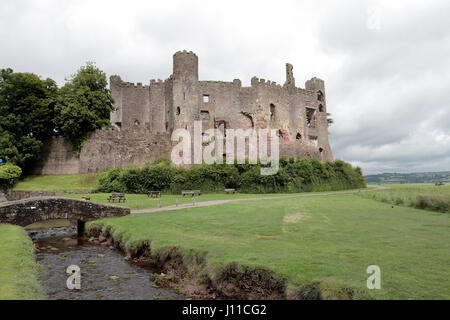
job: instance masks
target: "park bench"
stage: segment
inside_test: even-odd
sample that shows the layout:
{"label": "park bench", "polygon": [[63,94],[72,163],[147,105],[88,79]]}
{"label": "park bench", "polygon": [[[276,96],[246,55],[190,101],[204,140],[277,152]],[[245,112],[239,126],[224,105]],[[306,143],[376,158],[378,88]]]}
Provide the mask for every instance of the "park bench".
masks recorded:
{"label": "park bench", "polygon": [[161,197],[161,191],[151,191],[148,193],[148,197],[151,198],[156,198]]}
{"label": "park bench", "polygon": [[117,201],[120,203],[121,201],[124,202],[126,201],[125,194],[123,193],[114,193],[108,198],[108,202],[111,202],[112,200],[113,204],[116,200]]}
{"label": "park bench", "polygon": [[231,194],[229,193],[234,194],[235,194],[236,190],[234,189],[225,189],[225,193],[227,194]]}
{"label": "park bench", "polygon": [[196,195],[200,196],[201,195],[201,191],[199,190],[183,190],[181,193],[183,197],[186,195],[191,195],[193,197]]}
{"label": "park bench", "polygon": [[435,186],[442,186],[446,184],[443,182],[437,182],[436,181]]}

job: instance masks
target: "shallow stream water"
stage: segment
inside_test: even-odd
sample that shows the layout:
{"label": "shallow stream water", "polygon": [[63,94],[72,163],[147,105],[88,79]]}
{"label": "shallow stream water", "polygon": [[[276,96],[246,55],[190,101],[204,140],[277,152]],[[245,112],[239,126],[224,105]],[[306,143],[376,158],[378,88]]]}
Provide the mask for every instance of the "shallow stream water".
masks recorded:
{"label": "shallow stream water", "polygon": [[[47,299],[54,300],[60,299],[69,300],[123,300],[184,299],[184,297],[170,290],[156,287],[153,283],[153,272],[148,268],[142,267],[127,261],[120,253],[107,247],[93,245],[70,234],[70,230],[66,230],[69,234],[63,230],[45,229],[40,231],[33,230],[29,233],[34,237],[40,251],[36,254],[37,260],[43,267],[45,276],[44,278],[45,292]],[[69,276],[66,271],[70,265],[77,265],[81,270],[81,290],[68,290],[66,283]],[[49,236],[58,235],[59,237],[45,238],[45,234]]]}

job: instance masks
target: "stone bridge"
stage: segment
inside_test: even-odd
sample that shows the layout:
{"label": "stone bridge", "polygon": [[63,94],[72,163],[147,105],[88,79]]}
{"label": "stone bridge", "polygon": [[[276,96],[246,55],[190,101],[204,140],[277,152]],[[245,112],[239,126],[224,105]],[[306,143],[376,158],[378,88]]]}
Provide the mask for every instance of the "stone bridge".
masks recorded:
{"label": "stone bridge", "polygon": [[26,226],[36,222],[55,219],[66,219],[78,221],[78,232],[80,236],[84,231],[84,226],[85,222],[106,218],[124,216],[130,214],[130,209],[116,206],[94,203],[87,201],[67,198],[53,197],[42,197],[23,200],[0,203],[0,223],[12,224],[22,226]]}

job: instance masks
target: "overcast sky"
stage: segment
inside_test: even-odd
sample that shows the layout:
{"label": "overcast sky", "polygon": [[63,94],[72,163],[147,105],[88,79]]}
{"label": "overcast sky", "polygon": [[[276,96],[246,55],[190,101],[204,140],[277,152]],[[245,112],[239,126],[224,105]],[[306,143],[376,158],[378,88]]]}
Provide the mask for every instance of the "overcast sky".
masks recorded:
{"label": "overcast sky", "polygon": [[180,49],[193,50],[199,57],[200,80],[232,80],[239,77],[245,85],[249,85],[251,77],[256,76],[283,84],[285,80],[285,62],[293,63],[297,86],[304,87],[304,81],[316,76],[325,80],[328,110],[335,122],[330,131],[331,146],[336,157],[362,167],[365,173],[437,171],[450,170],[450,17],[450,1],[424,1],[401,0],[373,1],[260,1],[243,0],[211,1],[100,1],[94,0],[50,1],[0,0],[0,68],[10,67],[19,72],[31,72],[54,79],[60,84],[87,61],[93,61],[109,75],[118,74],[126,81],[147,83],[154,78],[166,79],[172,72],[172,54]]}

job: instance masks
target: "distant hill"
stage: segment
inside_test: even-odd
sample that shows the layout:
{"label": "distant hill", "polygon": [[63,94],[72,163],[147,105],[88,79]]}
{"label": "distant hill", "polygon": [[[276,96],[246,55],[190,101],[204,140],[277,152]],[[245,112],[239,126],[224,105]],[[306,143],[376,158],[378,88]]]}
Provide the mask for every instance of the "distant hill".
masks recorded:
{"label": "distant hill", "polygon": [[445,172],[438,172],[416,173],[386,173],[374,175],[369,175],[365,176],[366,182],[369,184],[388,184],[411,183],[432,183],[441,182],[450,183],[450,170]]}

